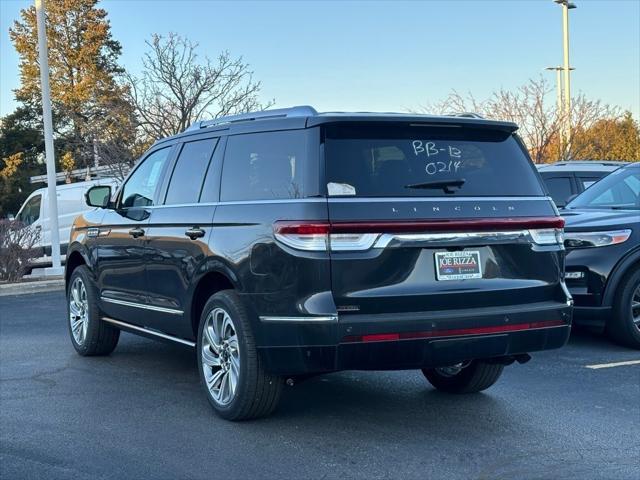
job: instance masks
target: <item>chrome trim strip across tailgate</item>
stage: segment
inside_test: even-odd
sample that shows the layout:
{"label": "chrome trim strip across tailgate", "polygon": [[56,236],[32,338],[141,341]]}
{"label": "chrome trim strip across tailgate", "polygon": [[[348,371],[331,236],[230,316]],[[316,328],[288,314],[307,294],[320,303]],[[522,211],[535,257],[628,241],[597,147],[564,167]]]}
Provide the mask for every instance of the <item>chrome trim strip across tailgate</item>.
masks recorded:
{"label": "chrome trim strip across tailgate", "polygon": [[373,248],[384,248],[394,241],[404,245],[408,243],[422,243],[455,244],[457,245],[470,243],[495,244],[493,243],[513,242],[530,243],[531,241],[528,230],[519,230],[515,231],[472,232],[452,233],[431,233],[409,234],[383,234],[375,243]]}

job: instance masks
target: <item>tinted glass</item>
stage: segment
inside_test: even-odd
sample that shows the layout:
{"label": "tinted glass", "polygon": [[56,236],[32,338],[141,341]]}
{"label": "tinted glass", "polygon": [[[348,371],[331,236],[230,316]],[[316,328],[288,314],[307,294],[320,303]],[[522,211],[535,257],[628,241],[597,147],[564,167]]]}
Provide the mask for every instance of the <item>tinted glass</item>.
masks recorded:
{"label": "tinted glass", "polygon": [[392,126],[355,126],[342,125],[325,127],[326,138],[325,143],[327,189],[329,196],[441,196],[447,190],[447,194],[459,196],[540,196],[544,194],[539,181],[528,158],[514,137],[509,132],[467,128]]}
{"label": "tinted glass", "polygon": [[203,140],[185,143],[176,162],[167,192],[165,204],[175,204],[194,203],[198,202],[203,181],[214,150],[218,140],[216,139],[207,139]]}
{"label": "tinted glass", "polygon": [[123,208],[134,207],[142,207],[152,205],[156,189],[161,179],[162,172],[170,151],[170,146],[169,147],[156,151],[145,158],[141,164],[127,181],[123,188],[121,204]]}
{"label": "tinted glass", "polygon": [[617,170],[612,173],[585,191],[569,204],[569,208],[611,208],[640,209],[640,168],[635,167]]}
{"label": "tinted glass", "polygon": [[583,189],[584,190],[585,190],[592,185],[599,181],[601,177],[579,177],[579,181],[581,182]]}
{"label": "tinted glass", "polygon": [[229,136],[227,142],[221,184],[221,200],[258,200],[299,198],[303,196],[303,179],[306,139],[303,131],[296,130]]}
{"label": "tinted glass", "polygon": [[40,215],[41,199],[41,195],[36,195],[29,200],[21,211],[18,215],[16,219],[24,224],[29,225],[33,223],[39,219]]}
{"label": "tinted glass", "polygon": [[567,200],[572,194],[571,181],[570,177],[552,177],[545,179],[545,183],[548,190],[556,205],[565,205]]}

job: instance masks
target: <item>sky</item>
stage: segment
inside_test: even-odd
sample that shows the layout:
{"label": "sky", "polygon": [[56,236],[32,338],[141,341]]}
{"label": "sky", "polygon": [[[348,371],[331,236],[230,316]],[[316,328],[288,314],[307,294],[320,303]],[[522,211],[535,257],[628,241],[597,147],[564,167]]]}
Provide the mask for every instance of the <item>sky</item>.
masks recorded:
{"label": "sky", "polygon": [[[261,96],[264,101],[274,99],[278,108],[308,103],[320,111],[348,110],[359,111],[405,111],[442,100],[453,89],[485,98],[501,87],[512,89],[543,74],[554,86],[556,73],[544,71],[544,67],[559,65],[562,60],[562,35],[561,8],[551,0],[345,1],[279,1],[103,0],[98,5],[107,10],[114,38],[122,43],[121,64],[135,74],[140,68],[146,40],[153,34],[179,33],[198,43],[200,55],[214,57],[224,49],[244,58],[262,84]],[[571,64],[576,68],[572,75],[572,90],[631,111],[640,118],[640,0],[572,0],[579,7],[570,11]],[[6,115],[15,109],[13,91],[19,84],[18,59],[7,32],[21,10],[33,3],[25,0],[0,0],[0,115]]]}

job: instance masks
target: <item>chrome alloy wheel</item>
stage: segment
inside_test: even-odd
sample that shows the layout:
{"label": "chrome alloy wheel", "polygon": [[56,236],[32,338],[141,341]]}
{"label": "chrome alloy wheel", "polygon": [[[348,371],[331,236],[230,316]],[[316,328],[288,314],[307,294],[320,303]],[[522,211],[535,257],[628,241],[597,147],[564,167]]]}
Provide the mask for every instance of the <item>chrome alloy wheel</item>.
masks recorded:
{"label": "chrome alloy wheel", "polygon": [[631,300],[631,312],[632,320],[636,327],[636,328],[640,329],[640,285],[638,285],[633,294]]}
{"label": "chrome alloy wheel", "polygon": [[202,367],[206,384],[215,402],[220,405],[228,405],[233,399],[237,388],[240,371],[240,353],[238,339],[235,327],[229,314],[222,308],[218,307],[211,311],[207,317],[204,324],[201,351]]}
{"label": "chrome alloy wheel", "polygon": [[86,339],[88,324],[88,312],[89,308],[86,288],[82,279],[78,277],[73,282],[70,289],[69,304],[69,320],[72,334],[75,341],[78,345],[83,345]]}

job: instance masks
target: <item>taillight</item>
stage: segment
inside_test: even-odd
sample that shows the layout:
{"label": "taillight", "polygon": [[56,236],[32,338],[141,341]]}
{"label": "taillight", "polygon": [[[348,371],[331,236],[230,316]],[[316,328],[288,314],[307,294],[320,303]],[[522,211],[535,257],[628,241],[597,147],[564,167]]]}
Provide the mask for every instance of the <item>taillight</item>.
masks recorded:
{"label": "taillight", "polygon": [[547,245],[558,244],[562,245],[564,242],[563,234],[563,230],[558,228],[553,228],[551,229],[530,229],[529,233],[532,239],[536,244],[541,245]]}
{"label": "taillight", "polygon": [[276,222],[274,225],[274,233],[277,240],[295,249],[309,251],[326,251],[328,248],[328,235],[330,227],[330,223],[309,223],[287,222]]}
{"label": "taillight", "polygon": [[279,221],[274,223],[274,233],[277,240],[294,249],[309,251],[366,251],[373,247],[382,235],[392,233],[459,232],[463,234],[467,232],[498,232],[507,230],[518,229],[524,233],[528,231],[532,241],[539,245],[562,244],[562,236],[564,221],[561,217],[518,217],[514,218],[452,219],[443,220],[384,222],[321,222]]}
{"label": "taillight", "polygon": [[296,249],[308,251],[324,251],[328,250],[337,251],[362,251],[370,249],[380,235],[376,233],[333,233],[331,224],[326,223],[275,222],[274,231],[276,239],[288,246]]}

